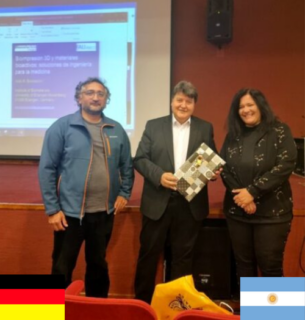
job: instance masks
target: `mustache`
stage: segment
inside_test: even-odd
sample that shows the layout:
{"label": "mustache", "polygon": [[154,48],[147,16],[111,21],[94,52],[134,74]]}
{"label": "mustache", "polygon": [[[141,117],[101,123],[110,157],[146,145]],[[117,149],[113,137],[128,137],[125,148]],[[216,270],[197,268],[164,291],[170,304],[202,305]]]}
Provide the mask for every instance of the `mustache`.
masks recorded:
{"label": "mustache", "polygon": [[101,114],[106,107],[107,106],[103,106],[100,104],[95,104],[101,107],[99,110],[93,110],[89,107],[91,106],[82,106],[82,109],[87,113],[91,115],[97,115]]}

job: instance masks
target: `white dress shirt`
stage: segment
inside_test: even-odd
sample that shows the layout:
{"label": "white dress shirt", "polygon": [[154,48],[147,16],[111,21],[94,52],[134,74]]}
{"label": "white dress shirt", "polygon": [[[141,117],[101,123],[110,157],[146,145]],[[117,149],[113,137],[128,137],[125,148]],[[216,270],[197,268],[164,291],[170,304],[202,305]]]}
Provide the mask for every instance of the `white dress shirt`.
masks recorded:
{"label": "white dress shirt", "polygon": [[172,118],[173,128],[173,142],[174,152],[175,172],[176,172],[186,160],[189,141],[190,131],[190,126],[191,118],[188,119],[185,123],[181,124],[175,119],[174,114]]}

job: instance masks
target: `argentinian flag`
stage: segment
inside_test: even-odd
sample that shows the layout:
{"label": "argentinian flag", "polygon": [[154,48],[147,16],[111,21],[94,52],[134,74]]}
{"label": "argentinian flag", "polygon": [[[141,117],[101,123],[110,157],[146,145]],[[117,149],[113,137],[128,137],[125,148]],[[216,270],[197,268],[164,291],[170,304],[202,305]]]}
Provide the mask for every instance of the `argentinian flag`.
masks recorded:
{"label": "argentinian flag", "polygon": [[279,278],[255,277],[257,278],[241,278],[241,291],[240,304],[241,320],[305,320],[305,278],[301,277],[297,278],[287,278],[283,277]]}

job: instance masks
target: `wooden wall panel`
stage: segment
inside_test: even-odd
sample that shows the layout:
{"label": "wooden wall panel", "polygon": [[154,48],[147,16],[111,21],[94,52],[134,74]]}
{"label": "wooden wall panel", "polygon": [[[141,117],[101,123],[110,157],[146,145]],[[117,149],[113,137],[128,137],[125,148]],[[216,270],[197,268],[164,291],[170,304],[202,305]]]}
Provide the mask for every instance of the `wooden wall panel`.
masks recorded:
{"label": "wooden wall panel", "polygon": [[[53,232],[51,228],[48,224],[44,212],[37,210],[16,210],[0,209],[1,220],[0,221],[0,274],[49,274],[51,270],[51,256],[53,244]],[[110,296],[117,297],[133,297],[134,293],[133,285],[135,272],[135,268],[139,249],[139,236],[141,225],[141,215],[138,209],[130,209],[115,216],[113,235],[108,247],[107,256],[111,281],[110,292]],[[84,250],[82,248],[73,277],[75,279],[83,279],[85,270]],[[156,278],[157,283],[161,282],[163,278],[163,270],[162,259],[161,257]]]}
{"label": "wooden wall panel", "polygon": [[196,115],[213,123],[214,127],[216,143],[219,149],[221,147],[225,133],[224,125],[233,96],[241,87],[254,87],[263,91],[277,115],[290,126],[295,137],[305,137],[304,117],[305,99],[304,90],[305,86],[304,33],[304,0],[285,1],[273,0],[260,0],[252,1],[238,0],[234,1],[233,29],[233,39],[231,43],[226,45],[220,50],[206,40],[206,29],[207,21],[206,16],[208,0],[173,0],[172,53],[172,85],[183,79],[191,81],[198,88],[199,96],[195,111]]}
{"label": "wooden wall panel", "polygon": [[[53,233],[43,212],[35,210],[16,210],[0,209],[1,218],[0,223],[0,274],[49,274],[51,269],[51,258]],[[127,210],[116,216],[114,226],[113,235],[108,248],[107,257],[109,264],[111,283],[110,292],[110,296],[117,297],[133,297],[134,292],[133,287],[135,269],[139,248],[139,236],[141,225],[141,215],[138,208],[127,208]],[[295,277],[299,277],[304,276],[299,265],[299,259],[304,237],[305,223],[305,215],[295,217],[292,224],[292,229],[288,241],[285,253],[284,270],[286,276]],[[85,266],[83,249],[82,249],[74,274],[74,279],[83,279]],[[161,282],[163,277],[163,272],[162,259],[161,259],[158,267],[157,282]],[[303,246],[303,268],[305,263],[305,249]],[[219,215],[215,215],[214,218],[219,219]]]}
{"label": "wooden wall panel", "polygon": [[[290,232],[285,250],[284,259],[284,275],[288,277],[305,277],[305,215],[302,216],[295,216],[292,222],[291,228],[291,232]],[[302,266],[303,272],[300,266],[300,262]]]}

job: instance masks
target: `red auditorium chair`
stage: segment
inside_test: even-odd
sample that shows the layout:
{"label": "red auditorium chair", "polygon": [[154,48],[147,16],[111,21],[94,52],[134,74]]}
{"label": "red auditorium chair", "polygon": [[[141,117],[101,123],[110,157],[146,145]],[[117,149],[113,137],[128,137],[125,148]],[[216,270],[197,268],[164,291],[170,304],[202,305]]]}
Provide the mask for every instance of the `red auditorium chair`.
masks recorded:
{"label": "red auditorium chair", "polygon": [[236,315],[228,315],[215,313],[202,311],[198,310],[188,310],[180,313],[173,319],[176,320],[240,320],[240,316]]}
{"label": "red auditorium chair", "polygon": [[65,319],[68,320],[135,320],[157,320],[157,316],[151,306],[144,302],[139,300],[130,299],[96,298],[87,297],[79,295],[85,286],[82,280],[76,280],[65,290]]}

